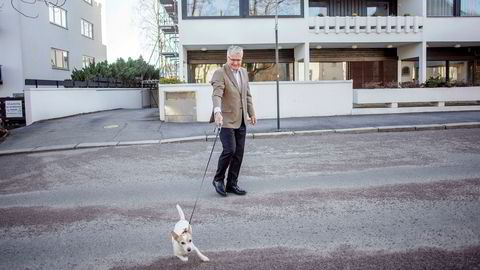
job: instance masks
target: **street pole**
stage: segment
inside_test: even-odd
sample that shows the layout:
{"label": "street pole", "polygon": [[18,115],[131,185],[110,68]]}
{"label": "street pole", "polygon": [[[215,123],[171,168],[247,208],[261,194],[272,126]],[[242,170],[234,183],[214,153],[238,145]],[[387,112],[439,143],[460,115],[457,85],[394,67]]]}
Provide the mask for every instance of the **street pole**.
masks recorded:
{"label": "street pole", "polygon": [[280,128],[280,117],[279,90],[279,61],[278,40],[278,0],[276,0],[275,22],[275,47],[276,67],[276,88],[277,108],[277,129],[279,132]]}

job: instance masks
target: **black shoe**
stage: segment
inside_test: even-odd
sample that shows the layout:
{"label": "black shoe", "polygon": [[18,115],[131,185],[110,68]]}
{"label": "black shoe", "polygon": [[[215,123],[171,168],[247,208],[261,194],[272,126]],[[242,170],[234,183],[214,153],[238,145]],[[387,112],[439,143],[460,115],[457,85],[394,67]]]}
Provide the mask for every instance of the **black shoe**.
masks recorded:
{"label": "black shoe", "polygon": [[238,185],[234,185],[236,186],[227,186],[226,188],[226,192],[233,193],[237,195],[245,195],[247,192],[246,191],[239,188]]}
{"label": "black shoe", "polygon": [[222,196],[227,196],[227,193],[225,192],[225,188],[223,183],[218,181],[213,180],[215,181],[213,181],[213,185],[215,188],[216,192]]}

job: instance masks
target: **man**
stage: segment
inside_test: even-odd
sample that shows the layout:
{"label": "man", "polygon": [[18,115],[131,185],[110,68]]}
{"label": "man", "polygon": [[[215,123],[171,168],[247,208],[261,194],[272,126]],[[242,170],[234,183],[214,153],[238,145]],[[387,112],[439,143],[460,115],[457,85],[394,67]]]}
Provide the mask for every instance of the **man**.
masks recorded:
{"label": "man", "polygon": [[[246,127],[245,122],[250,116],[250,124],[256,125],[256,118],[248,83],[248,74],[245,68],[241,67],[243,55],[243,48],[236,46],[230,46],[227,52],[227,63],[221,68],[215,71],[211,83],[213,87],[213,93],[212,98],[214,107],[210,121],[222,127],[219,136],[223,146],[223,150],[219,158],[217,170],[213,182],[216,192],[223,196],[227,196],[227,192],[239,195],[245,195],[246,191],[241,189],[238,185],[238,177],[243,157],[246,133]],[[227,168],[228,172],[225,185],[224,181]]]}

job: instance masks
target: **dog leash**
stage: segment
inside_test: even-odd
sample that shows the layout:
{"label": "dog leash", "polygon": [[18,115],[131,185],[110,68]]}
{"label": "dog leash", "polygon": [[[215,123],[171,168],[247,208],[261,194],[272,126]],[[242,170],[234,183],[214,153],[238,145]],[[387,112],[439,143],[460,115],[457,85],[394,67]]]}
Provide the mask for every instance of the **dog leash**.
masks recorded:
{"label": "dog leash", "polygon": [[197,196],[192,212],[189,220],[189,224],[193,224],[192,223],[191,221],[196,208],[197,203],[199,199],[200,193],[202,189],[203,184],[205,179],[209,164],[214,150],[216,143],[218,137],[221,129],[221,126],[216,126],[214,130],[214,132],[216,128],[216,134],[212,148],[205,170],[203,177]]}

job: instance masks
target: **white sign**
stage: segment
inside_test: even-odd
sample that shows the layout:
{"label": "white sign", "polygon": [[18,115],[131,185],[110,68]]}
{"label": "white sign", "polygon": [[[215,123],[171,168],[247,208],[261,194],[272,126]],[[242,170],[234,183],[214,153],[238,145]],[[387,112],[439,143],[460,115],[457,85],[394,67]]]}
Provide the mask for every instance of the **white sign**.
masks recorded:
{"label": "white sign", "polygon": [[6,118],[21,118],[23,117],[23,113],[22,102],[21,100],[6,100],[5,103],[5,108]]}

